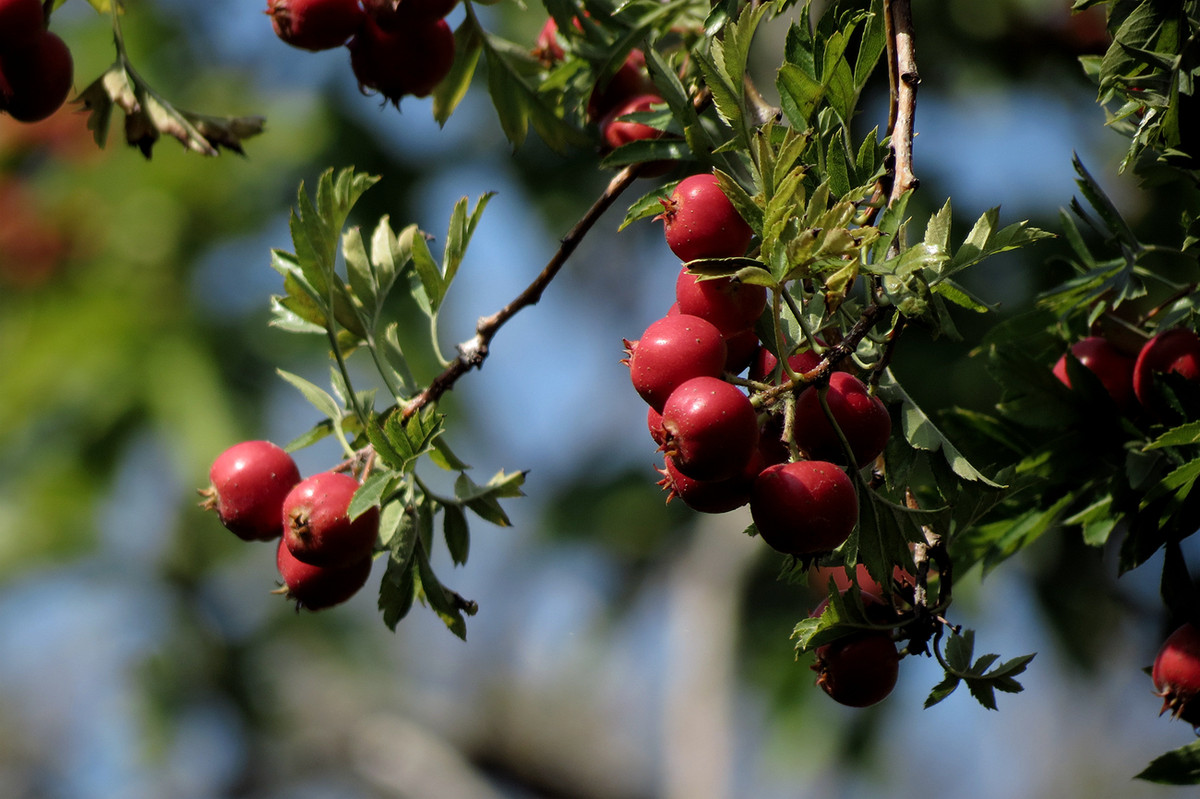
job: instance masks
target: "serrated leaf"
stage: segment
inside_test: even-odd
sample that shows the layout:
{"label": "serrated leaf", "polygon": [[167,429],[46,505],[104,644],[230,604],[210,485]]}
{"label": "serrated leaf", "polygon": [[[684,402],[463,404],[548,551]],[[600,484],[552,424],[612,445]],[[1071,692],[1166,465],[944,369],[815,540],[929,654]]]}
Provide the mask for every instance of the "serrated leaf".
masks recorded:
{"label": "serrated leaf", "polygon": [[427,240],[423,235],[415,235],[412,244],[412,256],[416,273],[419,279],[423,294],[413,294],[423,309],[429,316],[436,313],[445,292],[445,287],[436,262],[429,248]]}
{"label": "serrated leaf", "polygon": [[443,531],[448,550],[454,563],[459,566],[466,563],[469,552],[469,527],[465,514],[458,505],[447,504],[442,506],[444,515],[443,522]]}
{"label": "serrated leaf", "polygon": [[1137,779],[1168,785],[1200,785],[1200,739],[1183,747],[1163,754],[1151,761],[1145,769],[1136,775]]}
{"label": "serrated leaf", "polygon": [[357,518],[371,508],[379,508],[382,504],[382,498],[387,491],[394,478],[393,473],[377,471],[364,480],[355,493],[347,509],[347,516],[352,520]]}
{"label": "serrated leaf", "polygon": [[477,201],[474,208],[468,213],[468,201],[466,197],[461,198],[455,205],[451,215],[443,258],[441,281],[443,298],[446,290],[455,277],[460,266],[480,218],[490,199],[494,196],[495,192],[485,192]]}
{"label": "serrated leaf", "polygon": [[419,582],[418,589],[430,608],[439,616],[448,629],[462,640],[466,640],[466,629],[464,611],[472,616],[476,609],[474,603],[465,600],[455,593],[445,588],[439,580],[434,572],[423,547],[417,546],[414,553],[414,560],[416,568],[416,576]]}
{"label": "serrated leaf", "polygon": [[1144,447],[1143,451],[1147,451],[1176,446],[1185,446],[1200,443],[1200,421],[1194,421],[1178,426],[1167,431]]}
{"label": "serrated leaf", "polygon": [[952,693],[958,686],[960,682],[960,678],[955,675],[947,673],[942,681],[935,686],[925,701],[923,707],[927,709],[939,703]]}
{"label": "serrated leaf", "polygon": [[630,224],[639,220],[657,216],[663,212],[663,206],[662,201],[668,198],[679,181],[673,181],[650,191],[632,203],[627,211],[623,220],[619,226],[618,231],[623,230]]}

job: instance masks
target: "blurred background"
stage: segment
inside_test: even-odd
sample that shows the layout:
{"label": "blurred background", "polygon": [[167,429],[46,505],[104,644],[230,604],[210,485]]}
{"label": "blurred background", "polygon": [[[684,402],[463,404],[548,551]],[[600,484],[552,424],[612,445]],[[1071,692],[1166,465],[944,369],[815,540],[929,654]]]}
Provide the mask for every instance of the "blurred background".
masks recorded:
{"label": "blurred background", "polygon": [[[662,501],[642,404],[629,386],[620,348],[669,306],[677,266],[654,223],[616,232],[624,207],[609,212],[543,299],[500,332],[484,369],[463,379],[442,406],[452,417],[450,445],[482,475],[527,468],[526,498],[507,502],[513,529],[475,522],[472,557],[464,569],[436,559],[443,582],[481,605],[463,643],[420,606],[392,634],[375,611],[374,580],[345,606],[297,615],[275,589],[273,547],[240,543],[195,503],[215,454],[241,438],[290,441],[316,421],[311,407],[273,373],[278,366],[323,384],[329,371],[323,344],[268,328],[268,297],[281,288],[268,251],[291,248],[286,218],[301,180],[311,186],[324,168],[352,165],[384,176],[355,212],[364,227],[385,213],[441,236],[456,199],[496,190],[447,304],[444,348],[470,337],[477,316],[497,310],[526,284],[606,182],[590,152],[561,158],[533,139],[512,153],[480,85],[442,130],[432,121],[428,101],[405,99],[399,112],[357,92],[346,52],[302,53],[277,41],[258,1],[129,2],[124,33],[137,69],[177,106],[207,113],[267,116],[267,131],[236,154],[205,160],[163,140],[149,162],[114,135],[102,151],[71,108],[33,127],[0,120],[0,795],[31,798],[382,797],[457,799],[722,799],[726,797],[1155,797],[1193,794],[1131,780],[1152,757],[1193,740],[1187,725],[1160,718],[1146,668],[1163,636],[1154,563],[1117,581],[1115,559],[1064,536],[1051,537],[981,581],[977,571],[960,578],[952,620],[977,629],[977,653],[1037,654],[1018,696],[999,695],[999,712],[984,710],[962,690],[928,711],[921,704],[942,673],[929,659],[905,659],[897,692],[865,712],[839,707],[814,687],[808,660],[794,661],[789,632],[815,601],[807,587],[777,581],[781,559],[742,534],[748,515],[703,517]],[[1109,130],[1075,58],[1105,48],[1102,13],[1071,18],[1066,0],[923,0],[914,4],[921,75],[916,147],[920,219],[950,196],[963,227],[997,203],[1005,223],[1027,218],[1051,231],[1074,192],[1071,154],[1077,152],[1148,242],[1173,234],[1172,196],[1115,175],[1125,142]],[[996,394],[969,346],[995,318],[960,318],[964,343],[906,335],[894,369],[926,408],[988,408]],[[970,286],[1011,314],[1065,275],[1053,241],[982,266]],[[79,90],[113,61],[109,22],[75,1],[56,13],[54,27],[73,48]],[[531,44],[545,15],[507,3],[478,9],[492,31]],[[305,475],[329,467],[339,453],[320,444],[297,455]],[[862,133],[887,121],[879,86],[863,105]],[[758,42],[767,87],[783,31]]]}

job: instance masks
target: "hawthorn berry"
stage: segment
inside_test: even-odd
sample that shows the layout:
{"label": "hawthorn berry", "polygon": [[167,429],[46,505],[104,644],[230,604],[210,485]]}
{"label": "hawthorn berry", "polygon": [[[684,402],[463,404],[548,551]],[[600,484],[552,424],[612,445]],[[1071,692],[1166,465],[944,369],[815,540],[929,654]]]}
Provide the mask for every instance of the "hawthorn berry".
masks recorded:
{"label": "hawthorn berry", "polygon": [[[1127,408],[1133,398],[1133,380],[1134,360],[1121,352],[1106,339],[1099,336],[1089,336],[1078,341],[1070,347],[1071,354],[1084,366],[1094,373],[1119,408]],[[1052,371],[1057,378],[1068,388],[1072,388],[1067,368],[1067,357],[1065,353],[1055,364]]]}
{"label": "hawthorn berry", "polygon": [[[766,382],[773,375],[778,363],[776,356],[765,347],[760,347],[756,354],[749,373],[749,378],[757,382]],[[801,374],[813,370],[821,363],[821,357],[811,349],[806,349],[789,356],[787,362],[794,373]],[[780,378],[786,377],[781,373]]]}
{"label": "hawthorn berry", "polygon": [[[874,460],[885,448],[891,432],[891,418],[880,398],[869,393],[866,386],[856,376],[843,372],[831,372],[825,398],[831,414],[850,445],[856,465],[863,466]],[[811,386],[803,390],[796,401],[795,440],[797,445],[812,457],[833,460],[844,460],[844,448],[820,401],[819,386]]]}
{"label": "hawthorn berry", "polygon": [[753,327],[742,331],[724,336],[727,347],[727,357],[724,371],[737,376],[748,369],[752,364],[757,354],[760,343],[758,336]]}
{"label": "hawthorn berry", "polygon": [[0,51],[0,86],[7,85],[7,89],[0,89],[0,108],[19,122],[35,122],[49,117],[65,103],[70,93],[73,80],[73,61],[69,48],[57,34],[43,29],[24,41]]}
{"label": "hawthorn berry", "polygon": [[223,452],[214,460],[209,472],[210,486],[200,492],[205,498],[200,506],[216,511],[222,524],[243,540],[270,540],[280,537],[283,527],[281,511],[285,497],[302,478],[292,457],[280,447],[268,441],[254,440],[237,443]]}
{"label": "hawthorn berry", "polygon": [[759,534],[768,545],[784,554],[807,555],[830,551],[841,545],[853,530],[858,518],[857,496],[853,484],[845,472],[835,465],[824,461],[796,461],[766,467],[755,479],[750,500],[751,515]]}
{"label": "hawthorn berry", "polygon": [[1145,343],[1139,352],[1133,368],[1133,390],[1136,397],[1143,406],[1153,408],[1158,401],[1154,384],[1154,373],[1174,373],[1189,381],[1200,381],[1200,337],[1194,331],[1184,328],[1174,328],[1158,334]]}
{"label": "hawthorn berry", "polygon": [[624,362],[628,365],[635,390],[653,409],[661,411],[672,391],[686,380],[702,376],[719,377],[727,359],[727,345],[719,331],[707,321],[690,315],[677,314],[664,317],[650,324],[636,343],[624,340],[629,356]]}
{"label": "hawthorn berry", "polygon": [[643,94],[634,97],[608,113],[600,123],[601,136],[608,147],[615,149],[623,145],[642,140],[657,138],[663,136],[663,131],[639,122],[620,120],[623,116],[634,113],[649,111],[653,105],[663,103],[662,98],[655,94]]}
{"label": "hawthorn berry", "polygon": [[328,50],[343,45],[356,34],[367,16],[358,0],[268,0],[267,13],[271,18],[272,29],[280,39],[291,46],[312,51]]}
{"label": "hawthorn berry", "polygon": [[737,387],[718,378],[703,376],[690,379],[680,384],[670,395],[662,409],[663,448],[680,472],[694,479],[705,480],[720,480],[732,477],[741,471],[748,462],[757,445],[758,419],[749,398]]}
{"label": "hawthorn berry", "polygon": [[743,255],[753,236],[753,231],[738,213],[719,185],[717,177],[712,174],[698,174],[684,179],[677,185],[668,199],[662,200],[664,212],[657,217],[664,221],[666,242],[677,257],[686,262],[698,259],[731,257]]}
{"label": "hawthorn berry", "polygon": [[727,336],[752,328],[767,305],[767,293],[765,287],[735,280],[729,277],[702,279],[683,268],[678,275],[675,286],[676,300],[681,313],[697,316],[710,322],[723,334]]}
{"label": "hawthorn berry", "polygon": [[852,707],[865,707],[878,703],[890,694],[898,680],[900,656],[889,634],[884,631],[871,631],[854,634],[817,648],[815,664],[811,667],[817,672],[817,685],[838,703]]}
{"label": "hawthorn berry", "polygon": [[1157,695],[1164,699],[1160,714],[1170,711],[1172,718],[1179,718],[1195,727],[1200,726],[1200,702],[1195,701],[1200,692],[1200,629],[1190,623],[1186,623],[1175,630],[1165,641],[1157,655],[1152,668],[1152,679]]}
{"label": "hawthorn berry", "polygon": [[606,81],[597,83],[590,96],[587,106],[589,120],[597,121],[602,119],[615,109],[624,105],[635,97],[655,91],[645,67],[645,55],[641,50],[635,49],[630,52],[617,72]]}
{"label": "hawthorn berry", "polygon": [[46,21],[41,0],[0,0],[0,54],[17,47],[46,30]]}
{"label": "hawthorn berry", "polygon": [[387,30],[369,16],[349,44],[352,69],[362,91],[374,90],[383,95],[386,101],[397,104],[404,95],[426,97],[449,72],[453,64],[455,44],[453,33],[445,19],[419,20]]}
{"label": "hawthorn berry", "polygon": [[677,497],[690,508],[699,512],[717,514],[731,511],[748,503],[753,482],[762,463],[752,456],[751,461],[737,474],[722,480],[696,480],[681,472],[669,456],[665,459],[663,468],[659,470],[663,477],[658,484],[669,492],[667,501]]}
{"label": "hawthorn berry", "polygon": [[544,24],[536,39],[532,55],[547,67],[552,66],[564,58],[565,53],[561,45],[558,41],[558,29],[557,22],[553,17],[549,17]]}
{"label": "hawthorn berry", "polygon": [[360,484],[352,476],[337,472],[323,472],[311,476],[294,486],[283,500],[282,513],[284,527],[283,540],[289,550],[297,559],[314,566],[340,567],[352,564],[371,554],[378,534],[379,510],[374,506],[352,520],[348,514],[349,505]]}
{"label": "hawthorn berry", "polygon": [[303,608],[313,611],[324,609],[346,601],[361,589],[369,577],[373,559],[370,554],[346,566],[338,567],[323,567],[311,565],[297,559],[281,541],[277,548],[277,569],[284,583],[282,591],[288,599],[295,601],[297,610]]}

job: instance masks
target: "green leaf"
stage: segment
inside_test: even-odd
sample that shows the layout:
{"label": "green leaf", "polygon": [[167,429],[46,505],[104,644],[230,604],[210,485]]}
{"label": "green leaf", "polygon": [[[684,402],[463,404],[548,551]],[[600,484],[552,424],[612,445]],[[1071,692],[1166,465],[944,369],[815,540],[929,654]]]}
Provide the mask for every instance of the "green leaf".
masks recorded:
{"label": "green leaf", "polygon": [[440,126],[444,126],[468,91],[478,63],[483,44],[478,27],[467,17],[455,31],[454,60],[450,70],[433,92],[433,116]]}
{"label": "green leaf", "polygon": [[1190,445],[1200,443],[1200,421],[1193,421],[1173,428],[1163,433],[1153,441],[1144,447],[1145,451],[1169,447]]}
{"label": "green leaf", "polygon": [[673,181],[650,191],[631,204],[623,220],[619,226],[618,231],[623,230],[629,225],[639,220],[657,216],[663,212],[663,206],[662,201],[668,198],[679,181]]}
{"label": "green leaf", "polygon": [[468,214],[467,208],[468,202],[466,197],[461,198],[455,205],[451,217],[443,259],[442,276],[442,297],[456,275],[483,211],[496,192],[486,192],[480,197],[472,211]]}
{"label": "green leaf", "polygon": [[347,516],[352,520],[357,518],[371,508],[377,508],[381,506],[383,497],[395,477],[392,473],[384,471],[376,471],[365,480],[356,491],[347,509]]}
{"label": "green leaf", "polygon": [[419,584],[418,589],[428,605],[451,631],[462,640],[466,640],[466,630],[464,614],[473,615],[477,610],[476,604],[447,589],[438,579],[431,566],[424,548],[418,545],[413,553]]}
{"label": "green leaf", "polygon": [[299,376],[281,369],[277,369],[277,374],[300,391],[303,396],[320,412],[329,419],[339,425],[344,412],[333,396],[311,382]]}
{"label": "green leaf", "polygon": [[1185,746],[1159,756],[1150,762],[1146,768],[1136,775],[1137,779],[1168,785],[1200,785],[1200,739]]}
{"label": "green leaf", "polygon": [[443,530],[448,550],[454,563],[459,566],[466,563],[469,551],[469,526],[465,515],[460,506],[453,504],[444,504],[443,509]]}

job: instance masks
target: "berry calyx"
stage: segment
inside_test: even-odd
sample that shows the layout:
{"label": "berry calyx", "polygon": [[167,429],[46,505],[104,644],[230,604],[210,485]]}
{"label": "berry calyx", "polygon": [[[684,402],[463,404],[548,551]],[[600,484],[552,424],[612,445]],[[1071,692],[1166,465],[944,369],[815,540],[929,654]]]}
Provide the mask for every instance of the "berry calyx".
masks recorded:
{"label": "berry calyx", "polygon": [[759,534],[768,545],[782,553],[800,556],[827,552],[841,545],[849,536],[858,520],[857,494],[849,477],[836,465],[823,461],[797,461],[768,466],[755,479],[750,502],[751,514]]}
{"label": "berry calyx", "polygon": [[[843,372],[831,372],[825,398],[830,412],[850,446],[856,465],[863,466],[874,460],[885,448],[891,432],[891,418],[886,408],[878,397],[869,393],[865,384],[853,375]],[[821,403],[818,386],[811,386],[799,394],[796,403],[796,419],[795,440],[797,445],[812,457],[840,461],[845,459],[844,447]]]}
{"label": "berry calyx", "polygon": [[698,480],[722,480],[735,476],[744,468],[757,446],[758,432],[757,416],[749,399],[739,388],[716,377],[696,377],[683,382],[671,393],[662,410],[662,425],[665,440],[662,447],[681,473]]}
{"label": "berry calyx", "polygon": [[292,488],[283,501],[284,542],[289,550],[297,559],[314,566],[340,567],[352,564],[371,554],[378,534],[379,512],[378,507],[373,507],[351,520],[347,509],[360,484],[347,474],[336,472],[322,472],[305,479]]}
{"label": "berry calyx", "polygon": [[699,174],[683,179],[675,188],[669,198],[662,201],[664,212],[658,217],[664,221],[666,242],[673,252],[684,262],[705,258],[723,258],[743,255],[753,236],[753,231],[738,213],[721,188],[717,177],[712,174]]}
{"label": "berry calyx", "polygon": [[[1134,360],[1118,350],[1105,338],[1098,336],[1089,336],[1077,342],[1070,347],[1071,354],[1084,366],[1095,374],[1110,396],[1119,408],[1128,408],[1133,398],[1133,382]],[[1067,365],[1067,357],[1065,353],[1055,364],[1052,371],[1057,378],[1068,388],[1072,387],[1069,377]]]}
{"label": "berry calyx", "polygon": [[729,336],[751,328],[765,309],[767,302],[767,293],[765,287],[738,281],[728,278],[714,278],[702,280],[685,268],[680,271],[675,284],[676,300],[681,313],[697,316],[710,322],[724,335]]}
{"label": "berry calyx", "polygon": [[312,611],[328,608],[346,601],[364,586],[371,572],[372,558],[370,554],[345,567],[323,567],[311,565],[297,559],[281,541],[277,549],[277,569],[284,583],[282,593],[295,602],[297,611],[302,608]]}
{"label": "berry calyx", "polygon": [[635,390],[655,410],[661,411],[671,393],[681,384],[691,378],[703,376],[717,377],[721,375],[727,358],[727,346],[719,331],[707,321],[690,315],[678,314],[664,317],[651,323],[636,342],[624,340],[629,356],[626,360]]}
{"label": "berry calyx", "polygon": [[69,48],[57,34],[43,29],[26,39],[0,52],[0,108],[19,122],[35,122],[49,117],[65,103],[70,93],[73,80],[73,61]]}
{"label": "berry calyx", "polygon": [[1164,699],[1160,715],[1169,711],[1172,717],[1181,719],[1194,726],[1200,726],[1200,701],[1195,700],[1200,693],[1200,629],[1190,623],[1186,623],[1175,630],[1165,641],[1157,655],[1152,668],[1152,679],[1157,695]]}
{"label": "berry calyx", "polygon": [[1143,406],[1153,408],[1159,401],[1154,383],[1154,373],[1174,373],[1189,381],[1200,381],[1200,336],[1187,328],[1175,328],[1153,336],[1140,350],[1133,368],[1133,392]]}
{"label": "berry calyx", "polygon": [[216,511],[223,525],[243,540],[271,540],[281,536],[283,528],[281,511],[285,497],[302,478],[292,457],[281,448],[268,441],[255,440],[238,443],[223,452],[214,460],[209,472],[210,486],[200,492],[205,498],[200,506]]}
{"label": "berry calyx", "polygon": [[272,28],[280,39],[291,46],[312,51],[328,50],[343,45],[356,33],[364,22],[366,14],[358,0],[268,0],[267,14],[271,17]]}

